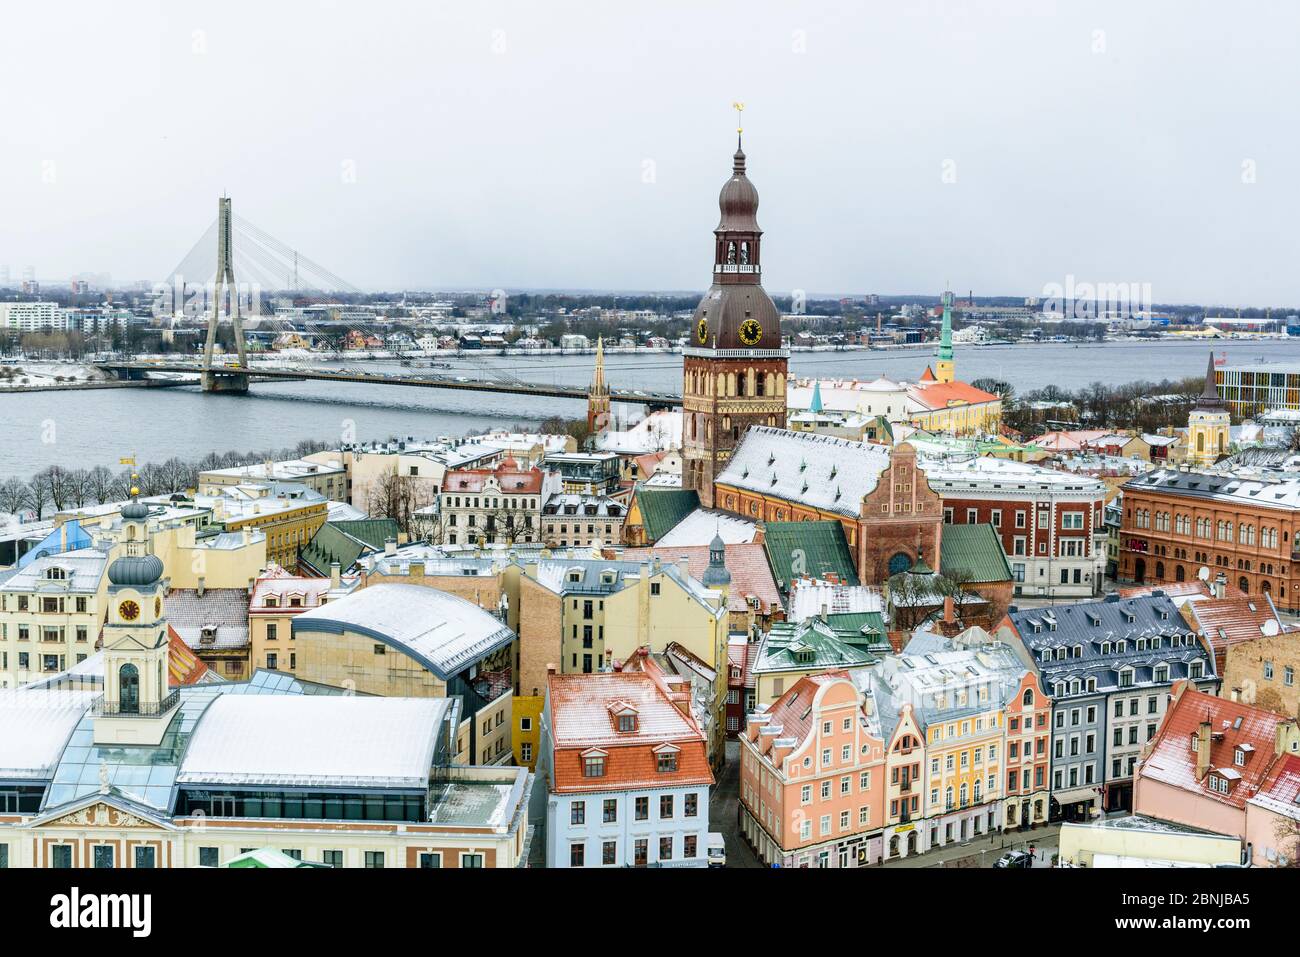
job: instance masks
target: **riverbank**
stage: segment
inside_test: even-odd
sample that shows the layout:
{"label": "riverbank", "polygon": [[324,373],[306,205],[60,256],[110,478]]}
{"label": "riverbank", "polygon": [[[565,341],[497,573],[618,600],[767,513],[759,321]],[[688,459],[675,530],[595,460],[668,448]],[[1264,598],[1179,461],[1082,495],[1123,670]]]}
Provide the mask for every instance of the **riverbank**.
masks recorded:
{"label": "riverbank", "polygon": [[166,388],[198,384],[198,379],[152,379],[150,380],[96,380],[33,385],[15,386],[0,385],[0,395],[11,393],[25,393],[75,391],[133,388]]}

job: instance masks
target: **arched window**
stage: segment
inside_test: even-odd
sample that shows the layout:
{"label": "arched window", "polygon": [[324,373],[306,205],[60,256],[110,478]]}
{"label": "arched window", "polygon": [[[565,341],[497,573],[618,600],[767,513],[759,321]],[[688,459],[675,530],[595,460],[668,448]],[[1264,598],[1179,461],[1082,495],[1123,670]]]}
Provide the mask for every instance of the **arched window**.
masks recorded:
{"label": "arched window", "polygon": [[1241,576],[1238,583],[1240,590],[1244,593],[1249,593],[1249,582],[1246,576]]}
{"label": "arched window", "polygon": [[1162,562],[1157,562],[1155,568],[1155,575],[1157,579],[1164,579],[1164,566]]}
{"label": "arched window", "polygon": [[1026,689],[1022,698],[1022,705],[1025,707],[1033,707],[1034,702],[1032,689]]}
{"label": "arched window", "polygon": [[138,669],[133,665],[128,663],[121,666],[119,670],[119,693],[118,712],[125,714],[139,714],[139,676]]}
{"label": "arched window", "polygon": [[1204,433],[1198,433],[1197,438],[1197,452],[1202,454],[1205,450],[1205,438]]}
{"label": "arched window", "polygon": [[909,570],[912,564],[910,556],[903,552],[896,552],[889,560],[888,569],[891,576],[905,572]]}

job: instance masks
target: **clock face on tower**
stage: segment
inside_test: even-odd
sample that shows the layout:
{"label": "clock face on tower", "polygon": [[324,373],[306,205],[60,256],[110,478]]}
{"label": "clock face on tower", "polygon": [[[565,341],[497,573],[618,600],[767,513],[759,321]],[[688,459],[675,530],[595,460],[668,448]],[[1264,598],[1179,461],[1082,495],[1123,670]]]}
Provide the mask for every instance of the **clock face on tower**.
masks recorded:
{"label": "clock face on tower", "polygon": [[126,600],[121,603],[118,610],[122,619],[126,621],[134,621],[140,616],[140,607],[134,600]]}
{"label": "clock face on tower", "polygon": [[701,318],[698,323],[696,332],[698,340],[700,344],[706,344],[708,330],[707,321],[705,318]]}
{"label": "clock face on tower", "polygon": [[751,318],[744,321],[740,326],[739,333],[742,342],[748,346],[754,346],[762,339],[762,328],[760,324],[757,320]]}

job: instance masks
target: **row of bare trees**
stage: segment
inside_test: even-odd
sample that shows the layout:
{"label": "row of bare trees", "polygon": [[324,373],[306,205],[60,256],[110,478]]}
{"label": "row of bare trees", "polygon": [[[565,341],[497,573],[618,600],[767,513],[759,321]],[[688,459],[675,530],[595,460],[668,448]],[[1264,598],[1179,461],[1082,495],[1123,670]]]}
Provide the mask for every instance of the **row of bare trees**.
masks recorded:
{"label": "row of bare trees", "polygon": [[[48,513],[122,500],[129,497],[132,484],[132,470],[128,468],[116,471],[102,465],[91,468],[70,469],[60,465],[52,465],[33,475],[27,482],[13,476],[0,482],[0,513],[33,512],[38,518]],[[200,471],[243,466],[271,459],[297,458],[329,448],[329,443],[305,439],[292,448],[260,452],[242,452],[210,453],[197,461],[187,461],[174,457],[159,463],[149,462],[138,468],[137,484],[143,496],[174,494],[195,488]]]}

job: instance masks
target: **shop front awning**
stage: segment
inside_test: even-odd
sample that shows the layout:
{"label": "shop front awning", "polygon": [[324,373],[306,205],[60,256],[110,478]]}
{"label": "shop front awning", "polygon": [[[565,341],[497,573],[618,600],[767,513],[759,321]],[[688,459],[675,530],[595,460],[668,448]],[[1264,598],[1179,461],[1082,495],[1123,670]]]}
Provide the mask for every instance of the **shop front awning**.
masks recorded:
{"label": "shop front awning", "polygon": [[1061,807],[1086,801],[1096,801],[1100,795],[1100,788],[1096,786],[1086,786],[1052,793],[1052,797]]}

